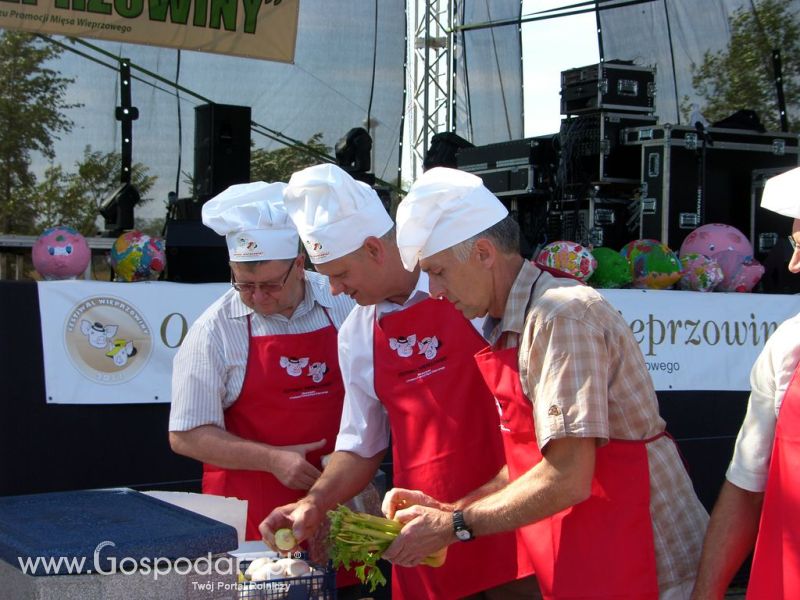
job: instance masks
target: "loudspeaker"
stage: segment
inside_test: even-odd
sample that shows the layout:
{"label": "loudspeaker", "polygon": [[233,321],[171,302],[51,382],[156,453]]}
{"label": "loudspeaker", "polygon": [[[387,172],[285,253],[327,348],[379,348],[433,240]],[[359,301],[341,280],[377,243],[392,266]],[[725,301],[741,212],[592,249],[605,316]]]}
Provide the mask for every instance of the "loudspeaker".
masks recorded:
{"label": "loudspeaker", "polygon": [[219,236],[199,220],[179,220],[169,219],[166,224],[166,232],[165,236],[167,260],[166,279],[173,282],[190,283],[225,282],[230,280],[229,256],[224,236]]}
{"label": "loudspeaker", "polygon": [[250,138],[251,108],[242,106],[215,104],[206,104],[195,107],[194,185],[196,195],[202,202],[223,191],[232,184],[250,182]]}

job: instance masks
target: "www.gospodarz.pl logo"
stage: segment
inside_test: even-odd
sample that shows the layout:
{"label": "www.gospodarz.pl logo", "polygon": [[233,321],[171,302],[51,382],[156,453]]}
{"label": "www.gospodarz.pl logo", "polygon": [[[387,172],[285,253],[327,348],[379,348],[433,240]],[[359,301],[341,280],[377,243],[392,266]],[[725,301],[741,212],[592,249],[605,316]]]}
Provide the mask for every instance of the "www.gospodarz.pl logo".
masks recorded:
{"label": "www.gospodarz.pl logo", "polygon": [[135,558],[115,555],[115,542],[106,540],[99,543],[95,548],[90,562],[87,556],[57,556],[17,557],[20,569],[25,575],[66,575],[89,574],[112,575],[117,574],[151,576],[156,579],[172,574],[183,575],[235,575],[238,571],[237,558],[230,556],[215,556],[210,553],[195,559],[184,557],[175,558],[159,557],[141,557]]}
{"label": "www.gospodarz.pl logo", "polygon": [[111,384],[125,383],[137,375],[147,363],[153,351],[153,341],[150,326],[137,308],[127,301],[111,296],[97,296],[84,299],[70,311],[64,327],[64,343],[66,352],[76,369],[82,374],[96,383]]}

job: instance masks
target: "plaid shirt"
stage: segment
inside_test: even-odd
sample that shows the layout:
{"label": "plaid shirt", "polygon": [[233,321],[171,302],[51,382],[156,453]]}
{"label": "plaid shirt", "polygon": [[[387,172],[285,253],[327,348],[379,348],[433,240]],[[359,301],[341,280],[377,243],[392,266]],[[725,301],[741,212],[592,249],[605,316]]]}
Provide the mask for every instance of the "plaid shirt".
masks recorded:
{"label": "plaid shirt", "polygon": [[[659,414],[655,391],[638,345],[622,316],[593,289],[568,279],[555,278],[526,261],[511,288],[503,320],[496,325],[488,338],[494,343],[505,333],[508,346],[518,345],[520,374],[523,389],[532,402],[537,439],[541,449],[551,440],[567,437],[593,437],[603,444],[612,439],[645,440],[663,431],[666,424]],[[655,546],[659,587],[662,592],[695,577],[708,516],[696,495],[674,443],[666,436],[647,444],[650,473],[650,506]]]}

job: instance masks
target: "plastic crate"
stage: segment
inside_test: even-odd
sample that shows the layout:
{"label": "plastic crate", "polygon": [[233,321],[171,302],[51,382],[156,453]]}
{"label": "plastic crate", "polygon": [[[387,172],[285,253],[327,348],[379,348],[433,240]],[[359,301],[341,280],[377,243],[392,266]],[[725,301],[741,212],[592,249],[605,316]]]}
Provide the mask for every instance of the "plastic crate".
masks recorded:
{"label": "plastic crate", "polygon": [[[335,573],[334,569],[322,567],[313,563],[308,564],[316,571],[313,575],[301,577],[276,579],[274,580],[253,582],[247,581],[240,583],[238,589],[238,599],[244,600],[336,600]],[[249,565],[249,561],[240,563],[239,569],[244,572]]]}

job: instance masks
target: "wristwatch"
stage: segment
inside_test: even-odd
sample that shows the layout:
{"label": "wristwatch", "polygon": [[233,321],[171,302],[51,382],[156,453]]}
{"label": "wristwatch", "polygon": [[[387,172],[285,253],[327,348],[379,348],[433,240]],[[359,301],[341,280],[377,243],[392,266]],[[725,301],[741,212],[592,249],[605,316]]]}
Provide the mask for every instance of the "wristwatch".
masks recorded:
{"label": "wristwatch", "polygon": [[461,510],[455,510],[452,515],[453,528],[456,537],[461,541],[471,541],[475,539],[475,537],[471,529],[466,524]]}

